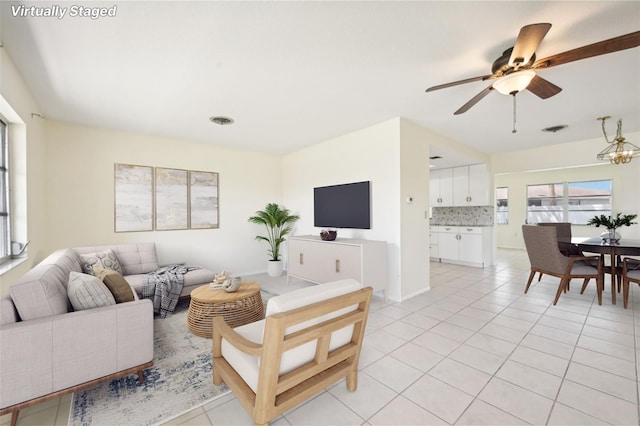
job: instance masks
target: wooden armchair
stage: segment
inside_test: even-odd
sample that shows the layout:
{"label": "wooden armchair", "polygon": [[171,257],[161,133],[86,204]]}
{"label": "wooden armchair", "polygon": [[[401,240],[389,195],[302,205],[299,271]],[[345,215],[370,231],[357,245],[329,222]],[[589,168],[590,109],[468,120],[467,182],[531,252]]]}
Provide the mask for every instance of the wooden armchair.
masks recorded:
{"label": "wooden armchair", "polygon": [[577,256],[567,257],[562,254],[558,246],[557,231],[555,227],[549,226],[523,225],[522,229],[525,245],[531,266],[531,270],[525,290],[526,294],[536,273],[551,275],[561,279],[553,302],[554,306],[562,293],[567,291],[571,279],[579,278],[584,279],[581,294],[592,277],[596,279],[598,303],[602,305],[603,274],[601,258],[597,256]]}
{"label": "wooden armchair", "polygon": [[372,287],[363,288],[356,280],[343,280],[309,287],[281,295],[268,300],[266,319],[231,329],[220,316],[213,319],[213,384],[220,384],[224,381],[253,418],[256,425],[268,425],[270,421],[337,381],[345,377],[348,391],[356,391],[358,364],[372,293]]}

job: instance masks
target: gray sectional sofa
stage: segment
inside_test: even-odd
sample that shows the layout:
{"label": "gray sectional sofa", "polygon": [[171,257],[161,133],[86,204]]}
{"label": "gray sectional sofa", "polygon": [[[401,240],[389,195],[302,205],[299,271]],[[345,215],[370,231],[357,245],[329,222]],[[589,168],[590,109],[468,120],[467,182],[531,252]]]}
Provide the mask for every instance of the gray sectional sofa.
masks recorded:
{"label": "gray sectional sofa", "polygon": [[[153,303],[147,299],[140,299],[142,282],[145,274],[158,268],[157,254],[154,243],[103,246],[60,249],[51,254],[11,286],[9,293],[0,299],[0,415],[12,413],[12,425],[17,421],[19,410],[62,395],[137,372],[141,382],[144,378],[143,370],[153,365]],[[83,272],[82,255],[99,252],[110,248],[119,261],[125,279],[134,290],[132,301],[75,311],[67,293],[71,273]],[[198,269],[184,274],[184,286],[180,296],[188,296],[192,289],[213,280],[213,273],[204,269]]]}

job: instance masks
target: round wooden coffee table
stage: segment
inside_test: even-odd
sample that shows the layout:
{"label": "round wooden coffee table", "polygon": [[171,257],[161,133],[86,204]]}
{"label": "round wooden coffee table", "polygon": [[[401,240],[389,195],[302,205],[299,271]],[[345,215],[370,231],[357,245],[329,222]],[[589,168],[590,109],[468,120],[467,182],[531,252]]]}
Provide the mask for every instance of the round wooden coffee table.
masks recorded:
{"label": "round wooden coffee table", "polygon": [[260,320],[264,318],[264,307],[260,292],[260,287],[257,283],[249,281],[243,281],[239,289],[235,292],[227,292],[223,290],[211,290],[208,284],[199,287],[190,292],[191,299],[187,316],[187,324],[190,331],[197,336],[208,338],[212,338],[212,321],[215,316],[222,316],[227,324],[231,327],[235,327]]}

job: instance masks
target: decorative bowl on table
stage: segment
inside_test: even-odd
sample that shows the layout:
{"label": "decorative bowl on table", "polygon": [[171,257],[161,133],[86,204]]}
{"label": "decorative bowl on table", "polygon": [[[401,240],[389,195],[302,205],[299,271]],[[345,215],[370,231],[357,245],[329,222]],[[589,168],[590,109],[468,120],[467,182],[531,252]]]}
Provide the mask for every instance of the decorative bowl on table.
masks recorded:
{"label": "decorative bowl on table", "polygon": [[333,230],[323,230],[320,232],[320,236],[323,241],[333,241],[336,239],[337,235],[337,231]]}

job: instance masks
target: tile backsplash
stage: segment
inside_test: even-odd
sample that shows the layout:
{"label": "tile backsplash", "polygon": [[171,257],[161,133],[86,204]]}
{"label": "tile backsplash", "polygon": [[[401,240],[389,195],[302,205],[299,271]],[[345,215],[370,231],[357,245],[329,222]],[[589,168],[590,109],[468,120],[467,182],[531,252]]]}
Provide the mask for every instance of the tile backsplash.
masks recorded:
{"label": "tile backsplash", "polygon": [[471,206],[469,207],[433,207],[432,212],[432,217],[429,224],[433,225],[462,226],[494,226],[494,206]]}

